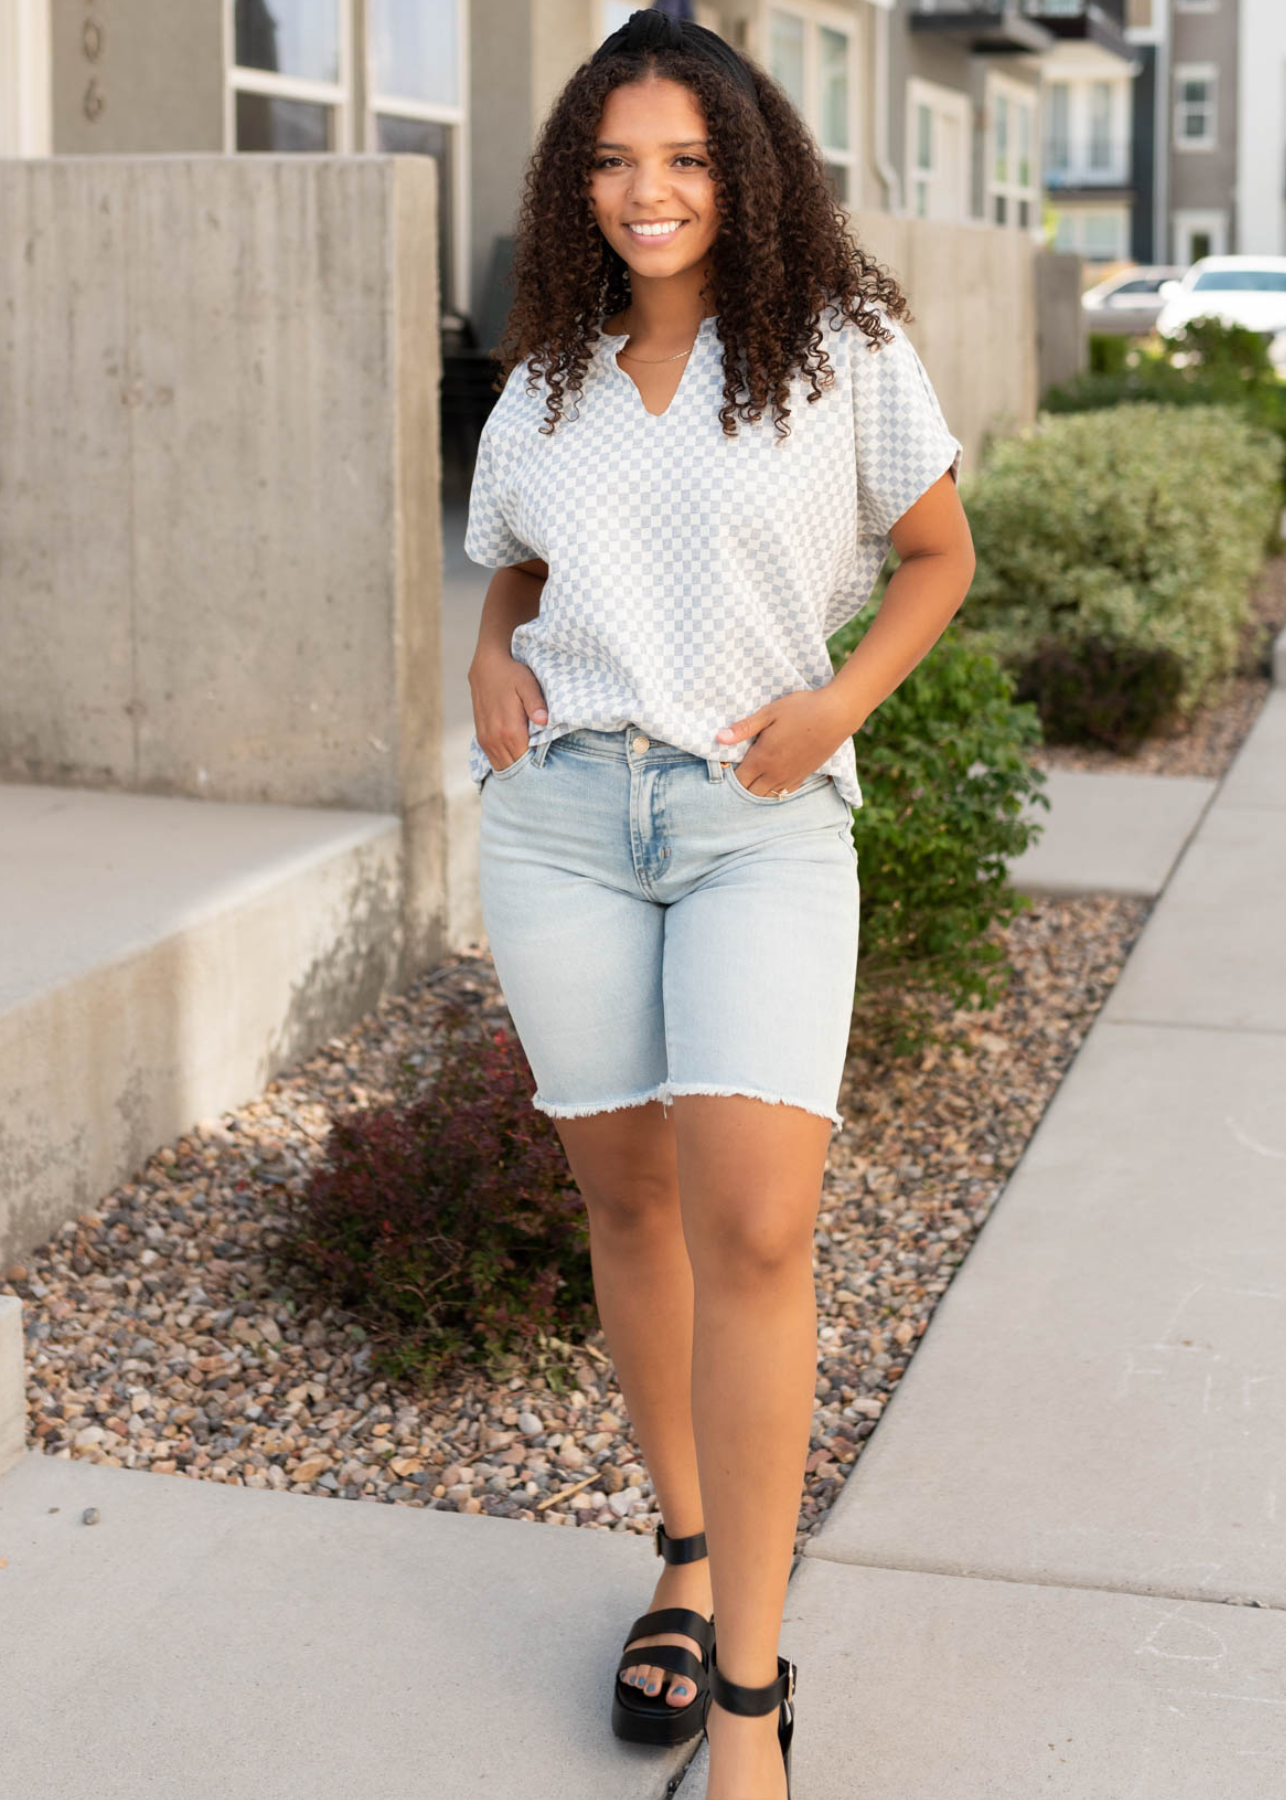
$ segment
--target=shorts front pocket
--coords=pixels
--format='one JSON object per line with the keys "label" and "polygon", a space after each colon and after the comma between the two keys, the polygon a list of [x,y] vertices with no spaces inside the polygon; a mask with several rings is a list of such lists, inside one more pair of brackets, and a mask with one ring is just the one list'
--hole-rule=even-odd
{"label": "shorts front pocket", "polygon": [[830,784],[832,778],[826,772],[817,772],[807,777],[798,787],[778,799],[776,795],[755,793],[743,786],[737,776],[736,765],[729,764],[726,773],[726,777],[733,792],[751,804],[780,807]]}
{"label": "shorts front pocket", "polygon": [[502,768],[492,767],[490,773],[498,779],[503,780],[516,773],[530,761],[534,747],[530,744],[514,762]]}

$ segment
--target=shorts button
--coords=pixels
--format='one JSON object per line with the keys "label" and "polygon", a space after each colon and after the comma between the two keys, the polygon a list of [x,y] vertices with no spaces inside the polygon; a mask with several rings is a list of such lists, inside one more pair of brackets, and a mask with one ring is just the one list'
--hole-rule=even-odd
{"label": "shorts button", "polygon": [[632,741],[632,748],[634,752],[640,754],[649,748],[649,739],[643,735],[638,735]]}

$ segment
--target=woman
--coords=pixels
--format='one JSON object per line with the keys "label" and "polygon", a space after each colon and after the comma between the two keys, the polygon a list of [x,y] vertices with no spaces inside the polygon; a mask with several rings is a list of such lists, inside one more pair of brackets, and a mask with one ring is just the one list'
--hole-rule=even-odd
{"label": "woman", "polygon": [[[707,1730],[710,1800],[773,1800],[788,1793],[794,1669],[776,1652],[809,1439],[817,1357],[812,1238],[851,1024],[860,909],[850,810],[861,803],[852,736],[938,639],[972,580],[973,549],[954,483],[961,451],[898,318],[906,301],[844,229],[811,137],[778,85],[710,31],[644,10],[575,72],[549,114],[527,174],[516,247],[516,295],[501,356],[507,380],[481,439],[465,546],[471,558],[494,569],[469,676],[476,728],[469,764],[481,798],[480,886],[484,923],[505,999],[588,1210],[596,1298],[622,1390],[656,1491],[663,1568],[647,1612],[632,1627],[613,1687],[613,1728],[632,1740],[671,1744]],[[825,642],[868,598],[891,541],[900,557],[875,624],[837,674]]]}

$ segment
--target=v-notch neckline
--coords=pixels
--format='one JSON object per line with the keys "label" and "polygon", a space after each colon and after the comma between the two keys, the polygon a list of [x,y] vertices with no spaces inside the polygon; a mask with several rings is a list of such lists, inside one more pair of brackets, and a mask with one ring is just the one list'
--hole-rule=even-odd
{"label": "v-notch neckline", "polygon": [[630,384],[638,405],[646,417],[657,421],[667,418],[674,410],[679,400],[697,352],[707,333],[707,327],[716,328],[717,315],[707,315],[700,321],[692,347],[668,404],[660,413],[654,413],[647,407],[638,384],[618,360],[618,347],[628,341],[631,333],[601,334],[611,366]]}

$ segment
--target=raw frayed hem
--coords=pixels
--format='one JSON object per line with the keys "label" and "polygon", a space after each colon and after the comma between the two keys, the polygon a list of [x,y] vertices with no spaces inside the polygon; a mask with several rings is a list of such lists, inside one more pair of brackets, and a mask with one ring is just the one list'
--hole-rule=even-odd
{"label": "raw frayed hem", "polygon": [[722,1096],[745,1096],[771,1104],[791,1105],[817,1116],[828,1118],[835,1130],[843,1130],[845,1121],[838,1113],[789,1096],[771,1094],[753,1088],[709,1083],[666,1083],[662,1092],[663,1101],[667,1108],[672,1097],[688,1094]]}
{"label": "raw frayed hem", "polygon": [[667,1082],[637,1095],[582,1103],[552,1103],[537,1095],[531,1101],[535,1108],[554,1118],[575,1118],[640,1106],[658,1099],[667,1111],[673,1097],[687,1094],[721,1096],[745,1096],[771,1104],[790,1105],[829,1120],[836,1131],[844,1130],[845,1121],[838,1113],[787,1096],[773,1095],[757,1089],[709,1083],[691,1083],[673,1084]]}
{"label": "raw frayed hem", "polygon": [[532,1103],[534,1107],[552,1117],[561,1118],[574,1118],[638,1106],[665,1097],[666,1089],[663,1084],[643,1093],[607,1100],[582,1103],[558,1103],[546,1101],[538,1095],[534,1097]]}

